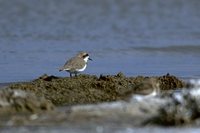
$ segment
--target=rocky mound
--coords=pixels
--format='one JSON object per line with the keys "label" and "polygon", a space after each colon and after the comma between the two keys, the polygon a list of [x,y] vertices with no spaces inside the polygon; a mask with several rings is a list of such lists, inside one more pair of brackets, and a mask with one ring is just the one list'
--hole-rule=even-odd
{"label": "rocky mound", "polygon": [[37,97],[44,97],[49,100],[56,105],[63,105],[80,104],[95,103],[120,100],[126,98],[132,94],[137,93],[148,93],[152,91],[152,88],[158,88],[162,91],[170,90],[173,89],[185,87],[185,83],[175,77],[168,74],[163,76],[157,77],[145,77],[141,76],[135,77],[127,77],[120,73],[112,76],[107,74],[106,76],[102,75],[98,77],[96,76],[85,75],[81,75],[72,78],[66,77],[65,78],[52,76],[44,75],[35,80],[31,82],[25,83],[21,83],[10,85],[9,88],[14,89],[18,89],[27,90],[35,93]]}

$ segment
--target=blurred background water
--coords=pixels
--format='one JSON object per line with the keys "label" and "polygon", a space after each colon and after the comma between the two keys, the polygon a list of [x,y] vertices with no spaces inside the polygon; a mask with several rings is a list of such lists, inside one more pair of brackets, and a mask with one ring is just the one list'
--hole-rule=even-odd
{"label": "blurred background water", "polygon": [[200,12],[199,10],[200,4],[199,0],[113,0],[41,0],[18,0],[12,1],[0,0],[0,83],[31,80],[45,73],[60,76],[70,76],[64,72],[58,72],[58,68],[64,64],[66,60],[78,52],[83,50],[89,52],[93,61],[89,63],[88,67],[84,73],[97,75],[104,74],[116,74],[120,71],[129,76],[145,75],[149,76],[156,75],[162,75],[168,73],[181,77],[200,77]]}

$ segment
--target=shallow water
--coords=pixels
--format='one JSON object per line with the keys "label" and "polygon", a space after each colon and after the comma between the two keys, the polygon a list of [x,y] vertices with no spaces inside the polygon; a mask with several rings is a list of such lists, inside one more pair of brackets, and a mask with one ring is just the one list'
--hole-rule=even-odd
{"label": "shallow water", "polygon": [[200,0],[167,0],[169,1],[153,0],[149,1],[145,0],[127,0],[123,1],[117,0],[85,0],[61,1],[51,0],[45,0],[38,2],[31,0],[17,0],[15,1],[1,1],[0,4],[0,59],[0,74],[1,72],[0,82],[26,81],[31,80],[45,73],[60,76],[68,76],[68,74],[58,72],[58,68],[64,64],[66,59],[74,55],[78,51],[83,50],[89,52],[94,61],[89,63],[88,67],[85,73],[90,74],[115,74],[120,71],[130,76],[139,75],[160,75],[168,73],[174,74],[181,77],[199,77],[200,73],[199,69],[200,65],[199,59],[200,55],[200,14],[199,10]]}

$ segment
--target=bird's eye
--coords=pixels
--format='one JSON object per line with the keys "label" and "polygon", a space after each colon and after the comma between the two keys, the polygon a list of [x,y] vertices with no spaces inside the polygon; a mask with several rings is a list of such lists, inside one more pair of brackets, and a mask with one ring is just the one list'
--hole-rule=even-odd
{"label": "bird's eye", "polygon": [[84,58],[90,55],[86,54],[82,56],[84,57]]}

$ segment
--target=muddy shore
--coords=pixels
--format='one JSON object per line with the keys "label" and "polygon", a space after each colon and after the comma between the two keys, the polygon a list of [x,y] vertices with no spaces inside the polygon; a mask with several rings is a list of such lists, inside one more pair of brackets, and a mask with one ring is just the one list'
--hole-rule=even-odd
{"label": "muddy shore", "polygon": [[181,88],[185,87],[185,83],[174,76],[168,74],[163,76],[157,77],[145,77],[141,76],[133,77],[126,77],[123,73],[119,73],[116,75],[102,75],[98,77],[89,75],[80,75],[77,77],[70,78],[68,77],[63,77],[49,76],[45,74],[31,82],[14,84],[9,86],[10,89],[19,89],[32,92],[39,97],[44,97],[55,105],[64,105],[85,104],[94,103],[107,102],[126,99],[129,96],[136,93],[136,94],[140,93],[145,94],[151,93],[152,88],[159,87],[161,92],[169,90],[173,90],[177,88]]}
{"label": "muddy shore", "polygon": [[[114,75],[102,75],[98,77],[91,75],[81,75],[72,78],[66,77],[49,76],[45,74],[30,82],[22,83],[16,83],[8,85],[0,90],[0,114],[1,118],[0,123],[1,126],[26,125],[36,125],[40,126],[49,125],[61,125],[69,127],[75,125],[85,126],[89,124],[96,125],[108,125],[112,123],[113,126],[124,126],[128,125],[135,126],[160,125],[165,126],[188,125],[192,125],[198,123],[194,125],[199,125],[199,113],[200,115],[199,107],[199,99],[195,99],[187,93],[183,93],[183,102],[178,101],[172,94],[173,90],[187,89],[188,84],[174,76],[169,74],[156,77],[146,77],[142,76],[132,77],[127,77],[121,73]],[[134,98],[138,95],[144,96],[150,94],[155,90],[160,95],[145,98],[139,101]],[[193,114],[190,116],[187,114]]]}

